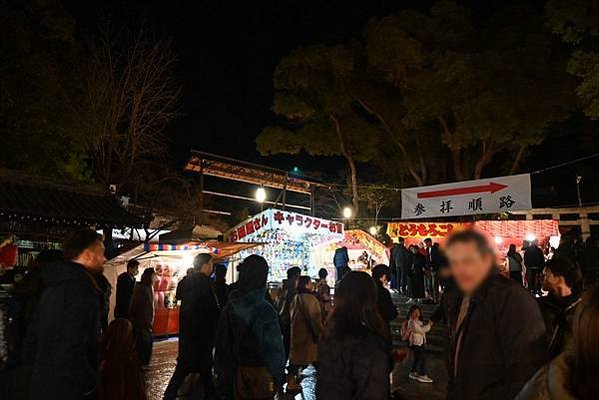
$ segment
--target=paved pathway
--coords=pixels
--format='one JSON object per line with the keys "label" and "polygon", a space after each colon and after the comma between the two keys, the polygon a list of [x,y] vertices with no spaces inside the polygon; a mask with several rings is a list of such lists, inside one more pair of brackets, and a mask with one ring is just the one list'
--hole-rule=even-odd
{"label": "paved pathway", "polygon": [[[435,380],[433,384],[425,384],[409,380],[407,376],[409,372],[411,359],[396,367],[392,377],[394,395],[396,399],[407,400],[441,400],[445,398],[445,389],[447,381],[447,375],[443,355],[442,326],[435,325],[428,336],[427,359],[428,375]],[[154,350],[151,365],[147,373],[149,400],[161,400],[165,389],[175,367],[177,351],[177,338],[164,340],[154,343]],[[308,369],[304,380],[302,381],[303,393],[287,396],[285,400],[315,400],[314,391],[315,379],[313,369]],[[400,311],[400,317],[404,318],[411,304],[405,304],[405,299],[394,295],[394,300]],[[395,347],[406,346],[400,341],[399,332],[401,323],[399,318],[392,326]],[[425,319],[433,312],[436,306],[435,305],[421,305]]]}

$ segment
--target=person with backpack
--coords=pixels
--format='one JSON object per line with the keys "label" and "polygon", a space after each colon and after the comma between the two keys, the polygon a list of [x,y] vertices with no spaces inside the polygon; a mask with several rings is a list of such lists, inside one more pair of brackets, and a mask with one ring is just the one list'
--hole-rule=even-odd
{"label": "person with backpack", "polygon": [[422,314],[421,309],[416,305],[414,305],[409,309],[407,325],[407,330],[409,333],[409,338],[408,340],[410,349],[413,351],[413,361],[409,378],[422,383],[431,383],[434,381],[426,374],[425,351],[424,347],[426,343],[426,333],[429,332],[433,325],[432,321],[428,321],[425,325],[422,320]]}

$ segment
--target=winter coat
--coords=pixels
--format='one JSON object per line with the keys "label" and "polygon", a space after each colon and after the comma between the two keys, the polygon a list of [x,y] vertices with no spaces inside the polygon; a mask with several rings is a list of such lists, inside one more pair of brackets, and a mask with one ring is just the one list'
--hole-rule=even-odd
{"label": "winter coat", "polygon": [[408,329],[410,333],[409,342],[410,346],[423,346],[426,342],[426,334],[430,331],[431,327],[431,323],[425,324],[419,320],[415,320],[411,318],[408,321]]}
{"label": "winter coat", "polygon": [[437,271],[441,263],[441,256],[439,248],[437,245],[433,245],[432,247],[425,249],[427,262],[426,263],[426,270]]}
{"label": "winter coat", "polygon": [[101,273],[97,273],[94,275],[97,284],[100,289],[99,295],[100,309],[100,322],[101,332],[105,332],[107,328],[108,324],[108,319],[110,304],[110,299],[112,291],[112,287],[110,283],[106,277]]}
{"label": "winter coat", "polygon": [[224,280],[222,281],[215,281],[214,284],[215,292],[217,297],[218,303],[220,308],[223,308],[226,304],[230,290],[230,286]]}
{"label": "winter coat", "polygon": [[141,283],[137,283],[134,289],[130,305],[129,315],[129,319],[136,330],[151,333],[152,331],[155,310],[154,309],[154,303],[153,299],[154,295],[154,291],[152,286],[146,285]]}
{"label": "winter coat", "polygon": [[554,358],[564,350],[566,342],[571,334],[571,324],[577,305],[580,301],[579,295],[573,294],[564,298],[557,298],[552,295],[545,296],[537,299],[546,327],[545,341],[547,344],[548,354],[550,359]]}
{"label": "winter coat", "polygon": [[327,317],[333,309],[333,305],[331,296],[330,287],[325,279],[318,281],[316,285],[316,293],[321,305],[322,320],[325,321]]}
{"label": "winter coat", "polygon": [[404,245],[396,244],[391,249],[390,265],[391,273],[395,275],[403,274],[408,273],[408,269],[411,267],[410,254]]}
{"label": "winter coat", "polygon": [[343,267],[347,267],[349,262],[349,258],[347,250],[342,248],[339,248],[335,251],[333,261],[334,266],[338,269],[340,269]]}
{"label": "winter coat", "polygon": [[317,361],[317,346],[318,340],[323,330],[322,316],[321,311],[320,304],[317,297],[310,293],[299,293],[294,298],[291,305],[291,342],[289,358],[290,364],[295,365],[307,365]]}
{"label": "winter coat", "polygon": [[135,277],[127,272],[124,272],[119,275],[117,279],[116,290],[116,303],[114,313],[115,318],[128,318],[129,314],[130,306],[133,294],[136,281]]}
{"label": "winter coat", "polygon": [[426,266],[426,257],[422,253],[418,252],[418,253],[412,255],[411,280],[412,283],[411,288],[411,297],[416,298],[425,298],[424,281],[424,269]]}
{"label": "winter coat", "polygon": [[331,339],[319,342],[319,353],[316,388],[316,400],[388,400],[389,396],[390,350],[388,340],[372,332],[366,331],[360,335],[349,335],[342,339]]}
{"label": "winter coat", "polygon": [[265,289],[252,291],[244,295],[235,289],[230,293],[228,301],[220,314],[216,343],[215,362],[214,366],[217,379],[217,386],[220,391],[226,394],[225,398],[232,399],[235,380],[235,374],[238,367],[264,367],[272,376],[278,384],[283,384],[286,359],[277,313],[273,306],[265,298]]}
{"label": "winter coat", "polygon": [[500,400],[513,398],[543,363],[545,350],[544,341],[545,325],[537,303],[529,292],[517,283],[496,273],[492,273],[482,286],[471,296],[469,309],[460,327],[462,335],[458,359],[458,366],[454,365],[459,334],[455,329],[462,301],[461,296],[450,296],[445,313],[449,322],[449,338],[447,363],[449,367],[448,399],[470,400],[496,399]]}
{"label": "winter coat", "polygon": [[196,272],[186,278],[184,285],[179,285],[178,290],[181,301],[178,363],[191,371],[198,371],[210,362],[218,320],[219,310],[212,280],[203,274]]}
{"label": "winter coat", "polygon": [[514,255],[509,255],[507,256],[508,262],[508,268],[510,272],[522,272],[522,258],[519,253],[514,253]]}
{"label": "winter coat", "polygon": [[378,310],[383,319],[388,325],[398,317],[398,312],[393,302],[389,291],[385,288],[380,280],[375,280],[377,288],[377,302]]}
{"label": "winter coat", "polygon": [[543,251],[537,246],[531,245],[525,250],[524,257],[524,261],[527,268],[539,269],[543,268],[545,261]]}
{"label": "winter coat", "polygon": [[573,372],[571,366],[567,353],[563,353],[541,368],[525,386],[514,400],[577,400],[578,398],[572,391],[570,386]]}
{"label": "winter coat", "polygon": [[33,355],[33,367],[31,400],[41,399],[48,400],[78,399],[95,388],[98,354],[100,308],[99,297],[100,291],[93,277],[82,265],[72,262],[60,262],[44,268],[42,274],[46,288],[42,295],[37,312],[30,326],[26,343],[29,353]]}

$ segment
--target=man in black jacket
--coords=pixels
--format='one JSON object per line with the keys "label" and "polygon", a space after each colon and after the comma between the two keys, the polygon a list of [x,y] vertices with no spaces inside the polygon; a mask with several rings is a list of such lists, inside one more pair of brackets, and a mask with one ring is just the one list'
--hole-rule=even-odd
{"label": "man in black jacket", "polygon": [[116,290],[116,303],[114,313],[115,318],[129,318],[129,310],[137,275],[139,271],[139,262],[135,259],[130,259],[127,264],[127,270],[119,275],[117,279]]}
{"label": "man in black jacket", "polygon": [[213,286],[213,282],[210,278],[213,272],[213,259],[210,254],[200,253],[193,260],[194,272],[185,278],[185,284],[178,291],[181,300],[179,332],[179,344],[177,365],[164,395],[164,400],[173,400],[177,398],[177,394],[187,375],[198,372],[207,398],[214,395],[214,387],[212,379],[213,351],[219,312],[219,306]]}
{"label": "man in black jacket", "polygon": [[539,278],[543,270],[545,260],[544,255],[536,240],[534,239],[526,249],[524,255],[524,261],[527,269],[529,289],[533,294],[537,294],[541,293],[539,285]]}
{"label": "man in black jacket", "polygon": [[491,399],[513,399],[524,385],[543,363],[545,325],[538,306],[532,296],[521,286],[497,273],[494,254],[483,235],[470,230],[456,233],[448,239],[446,250],[458,294],[448,298],[446,313],[449,333],[448,356],[449,376],[448,399],[472,400]]}
{"label": "man in black jacket", "polygon": [[26,350],[33,357],[33,371],[31,387],[31,400],[56,400],[93,398],[96,379],[96,370],[98,361],[97,352],[99,341],[99,316],[100,312],[99,295],[100,291],[93,276],[94,273],[101,273],[105,263],[103,237],[92,230],[79,230],[69,235],[63,245],[63,254],[65,261],[46,266],[42,272],[45,289],[27,335]]}
{"label": "man in black jacket", "polygon": [[391,248],[390,267],[390,271],[393,278],[393,282],[394,288],[398,290],[403,294],[407,294],[409,275],[409,270],[411,267],[410,255],[404,244],[404,238],[400,237],[395,245]]}

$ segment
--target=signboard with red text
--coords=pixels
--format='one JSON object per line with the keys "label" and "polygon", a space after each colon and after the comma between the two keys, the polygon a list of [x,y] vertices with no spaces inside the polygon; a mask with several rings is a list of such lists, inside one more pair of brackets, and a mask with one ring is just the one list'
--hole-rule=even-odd
{"label": "signboard with red text", "polygon": [[344,227],[342,223],[296,213],[274,209],[268,209],[250,218],[229,231],[226,236],[226,239],[233,242],[240,241],[250,241],[264,232],[270,230],[280,229],[295,234],[316,234],[337,236],[341,239],[344,233]]}
{"label": "signboard with red text", "polygon": [[532,209],[530,174],[522,174],[510,176],[467,181],[429,186],[402,189],[402,219],[441,217],[447,217],[505,212]]}

